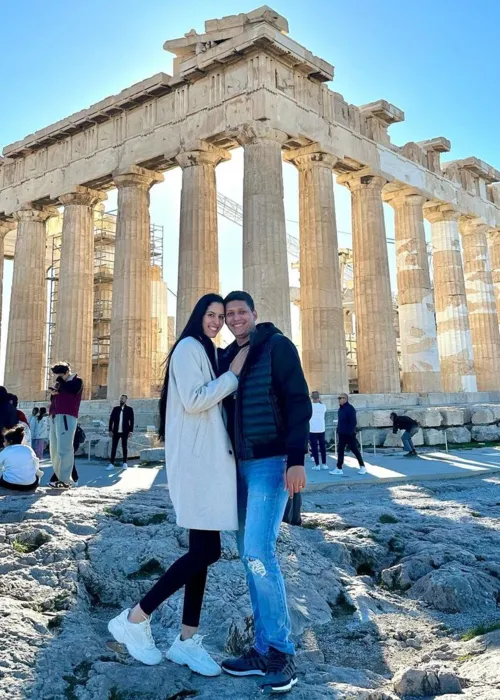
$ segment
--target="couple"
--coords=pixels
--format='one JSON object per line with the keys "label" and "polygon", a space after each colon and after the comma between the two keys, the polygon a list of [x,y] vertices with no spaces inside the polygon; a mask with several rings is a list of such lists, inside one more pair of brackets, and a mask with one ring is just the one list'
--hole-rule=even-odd
{"label": "couple", "polygon": [[[107,627],[117,641],[125,644],[131,656],[151,666],[163,660],[151,634],[150,617],[154,610],[178,589],[185,587],[181,632],[166,655],[168,659],[209,677],[220,674],[221,668],[205,651],[198,630],[208,568],[221,557],[220,530],[236,530],[239,552],[245,568],[254,616],[255,644],[240,657],[223,661],[222,669],[233,676],[264,676],[262,690],[267,693],[289,691],[297,681],[284,583],[275,552],[276,543],[287,500],[305,487],[304,459],[307,448],[311,411],[308,390],[295,346],[271,323],[256,324],[257,316],[252,298],[245,292],[232,292],[225,300],[213,293],[200,298],[185,328],[169,356],[160,405],[160,433],[166,433],[166,455],[169,489],[179,526],[189,529],[189,551],[169,568],[138,604],[112,619]],[[237,340],[218,356],[213,342],[225,321]]]}

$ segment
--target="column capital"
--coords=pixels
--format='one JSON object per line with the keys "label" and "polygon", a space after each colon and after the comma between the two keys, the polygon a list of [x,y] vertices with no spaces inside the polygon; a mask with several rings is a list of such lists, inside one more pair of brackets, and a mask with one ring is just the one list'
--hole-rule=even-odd
{"label": "column capital", "polygon": [[2,239],[12,230],[16,228],[16,223],[15,221],[5,220],[0,220],[0,239]]}
{"label": "column capital", "polygon": [[197,147],[187,148],[178,154],[175,159],[179,166],[183,169],[194,166],[203,165],[211,165],[215,167],[221,162],[226,161],[231,159],[231,155],[227,150],[219,148],[210,144],[201,142]]}
{"label": "column capital", "polygon": [[315,143],[308,146],[296,149],[288,150],[283,153],[283,159],[295,165],[299,170],[303,170],[311,166],[324,167],[332,170],[335,165],[338,161],[338,157],[330,153],[319,144]]}
{"label": "column capital", "polygon": [[460,212],[456,211],[451,204],[432,201],[424,205],[424,217],[431,223],[446,221],[458,221],[461,215]]}
{"label": "column capital", "polygon": [[277,142],[282,145],[289,139],[288,134],[278,129],[273,128],[266,122],[253,121],[243,125],[235,136],[235,137],[239,144],[243,146],[248,144],[255,143],[261,140],[267,140]]}
{"label": "column capital", "polygon": [[384,190],[382,194],[382,198],[384,202],[389,204],[395,209],[403,206],[407,204],[423,207],[427,200],[427,198],[417,189],[413,187],[403,186],[397,188],[393,188],[389,190]]}
{"label": "column capital", "polygon": [[459,220],[459,229],[462,237],[475,234],[482,234],[486,235],[490,229],[489,225],[479,217],[474,217],[462,216]]}
{"label": "column capital", "polygon": [[107,195],[103,192],[80,186],[76,186],[71,192],[60,195],[59,198],[60,203],[65,206],[74,205],[78,205],[92,207],[98,203],[107,199]]}
{"label": "column capital", "polygon": [[31,206],[27,206],[13,213],[13,218],[20,223],[38,222],[42,223],[51,217],[57,215],[58,211],[56,207],[46,206],[48,207],[41,207],[35,205]]}
{"label": "column capital", "polygon": [[162,182],[165,179],[161,173],[149,170],[138,166],[133,165],[115,170],[112,175],[114,183],[118,189],[128,187],[137,187],[149,190],[156,183]]}
{"label": "column capital", "polygon": [[387,180],[382,176],[376,173],[369,168],[364,168],[364,169],[337,177],[337,183],[346,186],[351,192],[355,192],[368,189],[373,190],[378,190],[382,193],[382,188],[387,184]]}

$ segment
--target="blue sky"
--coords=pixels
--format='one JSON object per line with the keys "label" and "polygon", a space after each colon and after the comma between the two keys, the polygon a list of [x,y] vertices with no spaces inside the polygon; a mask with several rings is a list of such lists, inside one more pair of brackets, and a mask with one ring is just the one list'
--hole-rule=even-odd
{"label": "blue sky", "polygon": [[[500,169],[500,62],[498,58],[498,27],[500,23],[500,3],[496,0],[422,0],[416,1],[322,0],[273,0],[270,6],[288,18],[291,37],[334,65],[336,75],[331,87],[351,103],[360,105],[383,97],[405,111],[406,121],[391,128],[392,141],[398,144],[439,136],[450,138],[453,147],[448,159],[476,156]],[[0,0],[0,24],[2,31],[0,143],[2,147],[159,71],[171,73],[171,56],[161,49],[165,40],[179,37],[192,28],[202,32],[205,19],[248,11],[260,5],[256,2],[187,0],[183,3],[170,0],[88,0],[84,3],[71,3],[61,0],[19,0],[15,3]],[[151,199],[152,220],[165,226],[166,276],[170,286],[176,289],[177,242],[180,171],[169,172],[163,185],[153,188]],[[221,274],[223,291],[238,284],[241,255],[241,233],[235,225],[220,220]],[[232,161],[218,168],[218,186],[224,193],[241,202],[242,191],[242,154],[235,153]],[[297,178],[292,165],[284,166],[286,211],[288,219],[298,219]],[[336,187],[338,229],[350,231],[350,212],[348,192]],[[5,264],[4,307],[8,307],[12,264]],[[392,212],[385,206],[388,234],[392,226]],[[298,235],[297,224],[290,223],[289,232]],[[340,245],[348,245],[348,237],[340,237]]]}

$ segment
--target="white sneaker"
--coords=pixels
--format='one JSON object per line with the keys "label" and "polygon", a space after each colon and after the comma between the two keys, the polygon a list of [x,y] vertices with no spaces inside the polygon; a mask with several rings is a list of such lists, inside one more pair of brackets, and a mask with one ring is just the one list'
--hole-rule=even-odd
{"label": "white sneaker", "polygon": [[161,652],[156,646],[151,631],[149,618],[138,624],[129,622],[128,617],[131,609],[126,609],[108,623],[108,630],[117,642],[125,645],[130,655],[137,660],[147,665],[156,665],[160,663],[163,657]]}
{"label": "white sneaker", "polygon": [[344,473],[342,468],[337,468],[329,471],[330,476],[331,475],[342,477],[346,476],[346,474]]}
{"label": "white sneaker", "polygon": [[196,633],[192,638],[181,641],[179,634],[166,654],[167,659],[177,664],[187,666],[193,671],[202,675],[211,677],[220,675],[222,671],[221,667],[216,663],[204,648],[202,643],[203,637]]}
{"label": "white sneaker", "polygon": [[104,470],[109,471],[111,471],[115,469],[115,466],[114,465],[110,463],[106,469]]}
{"label": "white sneaker", "polygon": [[358,473],[361,475],[363,475],[367,474],[367,471],[365,466],[360,466]]}
{"label": "white sneaker", "polygon": [[122,465],[122,469],[128,469],[128,465],[127,463],[123,463]]}
{"label": "white sneaker", "polygon": [[322,468],[318,465],[314,464],[313,465],[311,468],[312,471],[320,471],[321,469]]}
{"label": "white sneaker", "polygon": [[321,470],[325,470],[325,471],[329,470],[329,468],[327,464],[322,464],[321,466]]}

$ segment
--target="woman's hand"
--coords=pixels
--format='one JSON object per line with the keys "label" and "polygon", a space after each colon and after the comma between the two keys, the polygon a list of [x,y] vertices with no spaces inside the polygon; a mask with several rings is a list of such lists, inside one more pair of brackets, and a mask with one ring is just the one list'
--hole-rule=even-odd
{"label": "woman's hand", "polygon": [[247,357],[249,350],[249,345],[240,350],[232,362],[230,366],[230,370],[238,377],[241,372]]}

